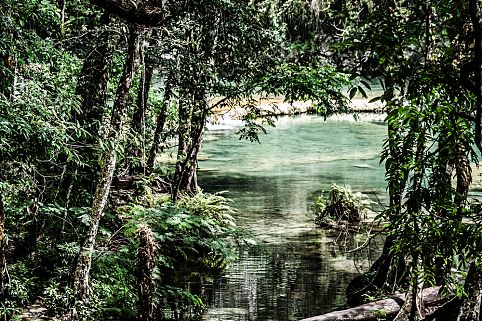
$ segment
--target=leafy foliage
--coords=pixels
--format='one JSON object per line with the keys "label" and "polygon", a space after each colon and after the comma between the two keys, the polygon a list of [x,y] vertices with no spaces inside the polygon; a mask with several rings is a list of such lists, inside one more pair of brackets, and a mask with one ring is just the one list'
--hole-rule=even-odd
{"label": "leafy foliage", "polygon": [[203,307],[203,300],[195,294],[180,286],[181,283],[206,277],[219,271],[236,258],[235,245],[244,240],[243,233],[235,227],[234,220],[231,215],[233,211],[225,198],[220,195],[213,195],[200,192],[193,197],[183,197],[174,204],[168,198],[152,207],[147,207],[140,205],[134,205],[125,209],[129,219],[125,229],[126,236],[128,237],[137,230],[140,225],[147,225],[152,229],[156,248],[155,263],[156,269],[155,276],[157,292],[156,303],[160,310],[173,309],[166,302],[175,303],[178,307],[187,304],[188,308],[194,307],[198,310]]}
{"label": "leafy foliage", "polygon": [[423,284],[441,284],[449,288],[456,288],[458,294],[467,293],[476,280],[467,276],[464,289],[459,281],[461,274],[481,259],[471,250],[473,245],[478,244],[479,235],[471,228],[480,215],[479,208],[470,204],[468,193],[471,180],[471,164],[478,164],[473,147],[478,145],[480,122],[480,83],[478,76],[481,68],[477,64],[480,57],[477,41],[480,37],[480,22],[469,19],[480,12],[480,4],[472,1],[446,1],[432,2],[385,1],[373,4],[373,8],[366,15],[357,17],[363,21],[357,30],[348,30],[337,49],[349,49],[359,57],[352,66],[353,77],[379,78],[384,92],[378,99],[386,104],[387,113],[388,133],[381,158],[385,163],[390,205],[380,218],[389,223],[390,240],[394,240],[389,254],[407,262],[411,288],[415,289]]}
{"label": "leafy foliage", "polygon": [[320,226],[325,226],[332,222],[338,224],[342,222],[354,223],[359,222],[366,216],[367,207],[370,203],[366,195],[359,193],[352,193],[350,186],[339,186],[335,184],[332,184],[331,189],[328,193],[323,193],[315,197],[313,206],[316,214],[315,223]]}

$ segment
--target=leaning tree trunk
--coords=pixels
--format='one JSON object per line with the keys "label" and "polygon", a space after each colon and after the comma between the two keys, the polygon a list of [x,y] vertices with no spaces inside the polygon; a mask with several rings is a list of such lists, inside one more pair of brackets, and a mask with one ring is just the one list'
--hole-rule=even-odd
{"label": "leaning tree trunk", "polygon": [[165,81],[164,95],[162,104],[161,109],[157,117],[155,130],[152,144],[150,149],[149,156],[147,163],[147,168],[149,173],[152,172],[161,141],[161,137],[167,117],[167,114],[172,94],[172,78],[169,74]]}
{"label": "leaning tree trunk", "polygon": [[82,246],[75,269],[73,284],[75,299],[88,303],[90,288],[90,272],[95,243],[100,222],[104,209],[106,205],[116,164],[116,146],[118,145],[121,134],[123,120],[126,114],[128,97],[129,91],[131,87],[137,64],[137,58],[139,49],[140,27],[132,25],[130,29],[128,48],[128,53],[123,73],[119,83],[116,95],[116,99],[113,106],[110,125],[107,136],[109,143],[106,151],[104,152],[101,176],[96,189],[92,205],[90,211],[90,225],[86,240]]}
{"label": "leaning tree trunk", "polygon": [[178,160],[176,166],[176,171],[173,182],[171,196],[174,201],[177,199],[180,192],[186,192],[195,193],[198,187],[197,184],[197,161],[203,137],[204,130],[208,109],[206,98],[204,92],[201,99],[198,94],[197,106],[196,110],[191,110],[190,124],[186,125],[189,130],[188,135],[180,132],[179,137],[179,143]]}
{"label": "leaning tree trunk", "polygon": [[[99,134],[99,128],[104,114],[107,86],[109,78],[109,70],[114,50],[114,46],[118,36],[114,33],[104,30],[95,40],[94,48],[92,48],[84,61],[75,92],[81,97],[81,109],[80,113],[74,112],[74,118],[78,121],[82,128],[93,135]],[[111,19],[110,14],[104,14],[101,18],[102,23],[108,26]],[[98,136],[90,136],[85,142],[88,146],[97,142]]]}
{"label": "leaning tree trunk", "polygon": [[6,220],[3,199],[1,194],[0,197],[0,301],[3,300],[5,293],[5,286],[7,282],[8,272],[7,274],[6,253],[7,249],[5,239],[6,241],[5,234],[6,236],[5,229],[5,222]]}
{"label": "leaning tree trunk", "polygon": [[[109,77],[109,70],[114,51],[114,45],[117,41],[118,35],[108,30],[112,19],[109,14],[103,14],[101,21],[107,28],[98,35],[94,41],[93,47],[89,49],[89,53],[84,60],[77,84],[76,88],[76,92],[80,97],[80,111],[73,110],[71,117],[73,121],[77,121],[82,129],[90,134],[80,138],[81,143],[83,147],[81,150],[82,154],[82,158],[88,162],[97,162],[97,146],[99,138],[99,130],[104,114],[106,104],[107,88]],[[66,204],[65,209],[71,203],[69,190],[75,185],[80,185],[86,187],[93,193],[95,186],[93,183],[97,177],[98,168],[94,166],[79,167],[71,162],[66,162],[65,168],[66,172],[59,186],[59,192]],[[78,176],[74,174],[80,172]]]}
{"label": "leaning tree trunk", "polygon": [[[190,144],[189,142],[191,130],[191,126],[192,106],[189,106],[188,102],[181,98],[179,102],[179,106],[178,135],[178,148],[176,165],[175,172],[172,184],[171,197],[173,201],[177,200],[179,192],[185,191],[186,187],[187,186],[183,186],[183,176],[185,164],[188,162],[188,151]],[[186,96],[183,95],[185,99]]]}

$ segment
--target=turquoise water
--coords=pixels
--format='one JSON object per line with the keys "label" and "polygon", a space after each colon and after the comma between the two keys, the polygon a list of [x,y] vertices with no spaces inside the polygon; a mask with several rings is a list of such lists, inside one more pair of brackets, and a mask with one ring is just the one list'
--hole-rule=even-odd
{"label": "turquoise water", "polygon": [[212,131],[206,137],[199,163],[199,184],[208,192],[230,191],[226,196],[231,198],[236,209],[237,224],[251,233],[258,245],[240,249],[239,259],[226,270],[206,291],[209,307],[203,320],[295,320],[327,312],[344,306],[345,298],[344,293],[347,283],[376,257],[378,251],[375,245],[370,253],[353,254],[345,251],[363,243],[363,237],[346,236],[336,232],[329,232],[317,229],[313,222],[313,217],[308,208],[310,195],[328,189],[332,183],[350,185],[353,190],[369,194],[372,199],[382,203],[386,202],[386,198],[383,166],[379,165],[379,156],[386,133],[386,127],[379,117],[363,116],[357,122],[350,116],[331,118],[325,121],[320,117],[304,115],[290,118],[280,118],[275,128],[268,128],[268,135],[260,136],[261,144],[240,140],[236,128]]}

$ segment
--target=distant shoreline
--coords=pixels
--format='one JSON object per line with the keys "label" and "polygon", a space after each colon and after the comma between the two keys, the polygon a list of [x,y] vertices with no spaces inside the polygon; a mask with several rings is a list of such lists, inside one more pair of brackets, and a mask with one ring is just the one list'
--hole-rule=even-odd
{"label": "distant shoreline", "polygon": [[[285,102],[283,98],[272,98],[270,99],[259,99],[256,105],[261,111],[261,116],[266,116],[271,115],[275,116],[294,115],[310,113],[315,113],[315,110],[312,105],[312,101],[302,102],[295,102],[291,103]],[[217,125],[240,121],[248,113],[246,108],[239,106],[237,107],[217,107],[213,109],[213,114],[210,118],[209,122],[213,125]],[[352,99],[350,106],[355,113],[384,113],[384,106],[379,102],[370,103],[365,99]],[[213,99],[213,105],[215,104],[217,99]]]}

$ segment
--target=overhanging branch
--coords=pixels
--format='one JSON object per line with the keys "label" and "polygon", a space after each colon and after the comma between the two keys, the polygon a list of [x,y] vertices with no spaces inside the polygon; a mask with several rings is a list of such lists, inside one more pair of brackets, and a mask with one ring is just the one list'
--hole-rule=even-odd
{"label": "overhanging branch", "polygon": [[102,8],[111,14],[116,16],[130,23],[152,27],[157,26],[164,20],[164,13],[161,7],[159,6],[143,4],[136,6],[134,2],[118,0],[89,0],[94,5]]}

